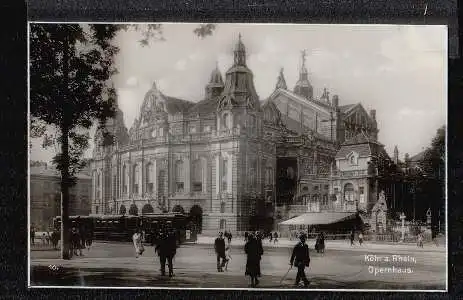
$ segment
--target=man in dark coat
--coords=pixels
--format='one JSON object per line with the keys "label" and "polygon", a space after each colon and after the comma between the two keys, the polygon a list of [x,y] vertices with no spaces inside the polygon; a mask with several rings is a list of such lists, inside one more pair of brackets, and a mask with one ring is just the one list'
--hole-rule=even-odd
{"label": "man in dark coat", "polygon": [[293,249],[292,255],[290,261],[290,265],[298,268],[298,273],[297,273],[295,285],[298,286],[301,279],[303,280],[305,288],[310,284],[305,274],[305,267],[308,267],[310,263],[309,250],[308,246],[305,242],[306,239],[304,234],[301,234],[299,238],[300,238],[300,243],[297,244]]}
{"label": "man in dark coat", "polygon": [[226,259],[225,250],[225,241],[223,237],[223,233],[219,231],[219,235],[216,239],[214,245],[215,250],[217,257],[217,271],[219,272],[223,272],[223,268],[225,264]]}
{"label": "man in dark coat", "polygon": [[176,236],[173,230],[167,231],[169,230],[164,230],[159,233],[159,237],[154,251],[158,253],[160,259],[161,275],[165,277],[165,270],[166,260],[168,265],[169,271],[169,276],[172,277],[173,275],[173,259],[176,253],[177,244],[176,243]]}
{"label": "man in dark coat", "polygon": [[245,272],[245,275],[250,276],[251,280],[251,286],[254,287],[259,283],[258,277],[260,276],[260,262],[263,251],[259,244],[259,242],[255,234],[252,233],[248,235],[248,240],[245,245],[245,252],[247,256]]}

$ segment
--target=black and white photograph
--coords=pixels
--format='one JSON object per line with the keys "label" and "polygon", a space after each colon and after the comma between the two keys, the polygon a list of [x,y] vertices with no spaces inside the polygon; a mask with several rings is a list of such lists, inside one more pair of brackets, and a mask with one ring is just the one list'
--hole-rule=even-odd
{"label": "black and white photograph", "polygon": [[382,291],[447,291],[447,77],[448,27],[439,25],[387,25],[191,23],[56,23],[28,22],[28,152],[28,250],[29,288],[110,288],[171,289]]}

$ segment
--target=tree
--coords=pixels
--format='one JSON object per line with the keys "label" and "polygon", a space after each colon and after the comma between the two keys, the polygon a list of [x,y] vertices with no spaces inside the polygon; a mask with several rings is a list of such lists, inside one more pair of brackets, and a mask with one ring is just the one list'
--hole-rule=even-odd
{"label": "tree", "polygon": [[[69,190],[76,182],[76,175],[84,166],[86,161],[82,159],[84,151],[88,148],[89,130],[96,120],[103,135],[103,146],[113,144],[113,137],[105,128],[106,120],[114,116],[116,111],[115,105],[116,95],[114,87],[109,84],[111,78],[117,71],[114,64],[114,59],[119,49],[111,43],[119,30],[134,29],[142,33],[141,45],[147,46],[151,40],[164,40],[161,24],[150,24],[143,27],[136,25],[120,25],[98,24],[89,25],[69,24],[31,24],[30,29],[30,109],[31,115],[30,132],[32,138],[43,138],[43,147],[50,147],[55,143],[60,148],[53,161],[61,174],[62,258],[69,259]],[[215,28],[214,24],[202,24],[194,30],[195,34],[202,38],[212,34]],[[50,133],[47,129],[52,129],[56,134]]]}
{"label": "tree", "polygon": [[[104,127],[106,120],[115,114],[115,89],[109,86],[108,82],[112,75],[116,72],[113,61],[118,49],[110,44],[118,29],[114,26],[100,24],[83,27],[77,24],[30,24],[30,97],[31,129],[32,137],[44,137],[44,146],[51,146],[51,139],[46,130],[47,126],[53,128],[57,133],[55,139],[60,146],[60,152],[54,157],[53,162],[61,174],[62,255],[62,259],[69,259],[69,190],[76,182],[75,174],[85,165],[81,157],[88,146],[88,132],[94,121],[98,121],[100,127]],[[108,132],[105,141],[112,142]]]}
{"label": "tree", "polygon": [[445,139],[446,127],[443,126],[438,129],[435,136],[432,141],[430,146],[425,151],[422,159],[418,163],[419,169],[422,176],[425,180],[422,181],[422,186],[420,187],[423,192],[428,198],[429,208],[431,208],[432,215],[431,219],[433,238],[440,229],[438,225],[441,221],[441,214],[443,213],[445,205],[445,160],[446,156],[445,147]]}

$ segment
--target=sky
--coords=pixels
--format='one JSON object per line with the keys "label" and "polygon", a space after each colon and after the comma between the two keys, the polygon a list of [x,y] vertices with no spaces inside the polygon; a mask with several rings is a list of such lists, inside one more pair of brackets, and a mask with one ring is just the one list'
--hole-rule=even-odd
{"label": "sky", "polygon": [[[385,145],[387,151],[392,156],[394,145],[398,146],[400,159],[408,152],[412,157],[429,145],[438,128],[447,122],[447,28],[442,26],[386,25],[348,25],[218,24],[213,35],[201,39],[192,32],[198,24],[163,24],[164,41],[154,41],[144,48],[138,41],[142,38],[140,32],[132,31],[120,32],[115,40],[120,49],[116,61],[118,73],[113,80],[118,93],[119,105],[124,114],[125,124],[129,130],[138,114],[144,97],[154,81],[164,94],[196,102],[204,99],[204,88],[217,63],[223,75],[233,62],[233,48],[240,32],[247,51],[247,65],[253,71],[256,90],[261,100],[266,99],[274,90],[279,70],[283,68],[288,89],[292,89],[297,81],[302,50],[307,50],[306,65],[316,98],[320,97],[324,87],[333,95],[338,94],[340,106],[360,102],[367,111],[376,108],[380,142]],[[33,140],[31,154],[31,160],[51,161],[54,152],[40,148],[40,141]],[[85,155],[91,156],[91,148]]]}

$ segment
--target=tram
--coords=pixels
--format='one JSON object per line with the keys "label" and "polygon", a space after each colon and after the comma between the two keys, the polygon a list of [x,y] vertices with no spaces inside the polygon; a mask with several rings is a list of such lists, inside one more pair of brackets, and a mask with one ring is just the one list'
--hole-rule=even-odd
{"label": "tram", "polygon": [[[179,213],[164,213],[160,214],[144,214],[140,216],[128,215],[100,215],[78,216],[70,216],[71,227],[82,228],[82,226],[87,230],[92,230],[94,240],[115,241],[131,241],[133,233],[139,228],[145,232],[145,242],[155,242],[157,238],[160,229],[168,227],[175,230],[179,244],[196,240],[195,227],[191,221],[189,216]],[[53,221],[55,230],[61,231],[61,216],[56,216]]]}

